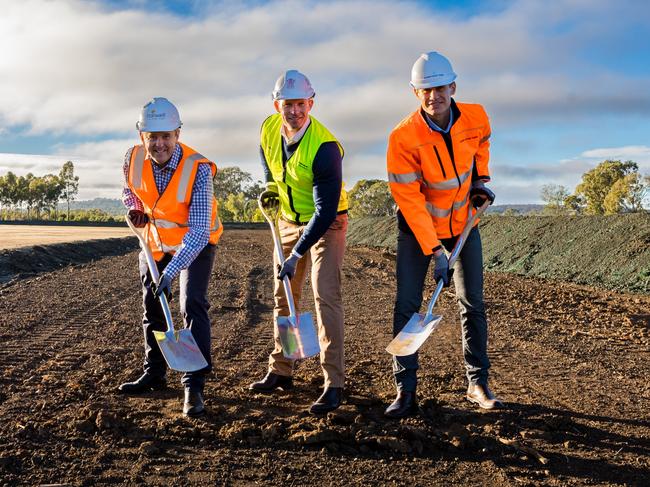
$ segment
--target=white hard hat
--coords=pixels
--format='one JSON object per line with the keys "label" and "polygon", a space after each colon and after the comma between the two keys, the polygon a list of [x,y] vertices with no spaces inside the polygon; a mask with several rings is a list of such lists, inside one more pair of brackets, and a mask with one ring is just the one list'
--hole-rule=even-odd
{"label": "white hard hat", "polygon": [[136,124],[136,128],[141,132],[170,132],[179,128],[182,124],[177,108],[168,100],[162,97],[155,97],[145,105],[142,109],[139,120]]}
{"label": "white hard hat", "polygon": [[444,56],[435,51],[421,54],[414,64],[411,71],[411,79],[410,83],[413,88],[417,89],[430,88],[448,85],[454,81],[457,75],[453,70],[450,61]]}
{"label": "white hard hat", "polygon": [[303,74],[296,70],[288,70],[277,79],[272,95],[273,100],[292,99],[308,99],[314,97],[315,93],[308,78]]}

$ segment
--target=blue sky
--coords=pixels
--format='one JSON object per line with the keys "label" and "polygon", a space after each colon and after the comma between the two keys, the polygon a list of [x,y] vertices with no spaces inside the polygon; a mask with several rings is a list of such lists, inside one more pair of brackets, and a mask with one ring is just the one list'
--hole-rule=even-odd
{"label": "blue sky", "polygon": [[639,0],[472,1],[392,2],[356,0],[342,2],[282,1],[62,0],[1,0],[0,41],[5,48],[0,60],[0,173],[41,174],[57,171],[66,160],[72,160],[80,177],[80,198],[120,197],[121,165],[125,149],[139,141],[134,125],[143,104],[153,96],[166,96],[178,105],[184,125],[180,138],[222,166],[237,165],[261,179],[258,157],[259,125],[273,109],[269,95],[275,80],[285,69],[299,69],[309,76],[317,93],[313,114],[337,135],[346,149],[344,174],[348,188],[361,178],[385,178],[385,150],[389,131],[418,105],[408,85],[411,65],[423,51],[438,50],[450,58],[458,75],[456,100],[484,104],[492,122],[491,172],[498,203],[537,203],[542,184],[561,184],[573,190],[584,172],[607,158],[637,161],[644,175],[650,172],[650,2]]}

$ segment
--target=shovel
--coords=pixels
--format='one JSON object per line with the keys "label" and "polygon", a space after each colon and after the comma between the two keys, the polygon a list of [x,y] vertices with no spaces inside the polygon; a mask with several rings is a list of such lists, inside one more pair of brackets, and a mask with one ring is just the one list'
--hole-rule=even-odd
{"label": "shovel", "polygon": [[[414,313],[405,326],[389,344],[386,349],[391,354],[395,356],[404,356],[413,354],[418,350],[430,335],[438,326],[442,319],[442,315],[433,315],[433,309],[443,287],[443,282],[441,278],[437,283],[437,285],[427,309],[426,314],[418,313]],[[453,267],[460,253],[468,235],[476,221],[484,212],[491,203],[489,200],[476,210],[473,216],[469,218],[461,234],[458,238],[450,255],[449,260],[449,268]]]}
{"label": "shovel", "polygon": [[[289,308],[290,316],[277,316],[277,323],[283,355],[287,358],[292,360],[303,359],[316,355],[320,352],[320,348],[311,313],[303,313],[297,315],[289,278],[286,275],[283,279],[283,285]],[[267,213],[260,198],[257,205],[270,226],[274,241],[274,246],[280,265],[284,263],[284,259],[277,221],[277,215],[273,218]]]}
{"label": "shovel", "polygon": [[[166,331],[153,331],[154,336],[167,363],[171,369],[183,372],[192,372],[200,370],[208,366],[207,362],[199,348],[189,328],[175,331],[166,295],[162,293],[159,298],[168,327]],[[134,226],[127,215],[126,220],[129,227],[139,239],[140,245],[145,255],[150,273],[154,283],[159,281],[159,272],[152,254],[143,236],[143,232]]]}

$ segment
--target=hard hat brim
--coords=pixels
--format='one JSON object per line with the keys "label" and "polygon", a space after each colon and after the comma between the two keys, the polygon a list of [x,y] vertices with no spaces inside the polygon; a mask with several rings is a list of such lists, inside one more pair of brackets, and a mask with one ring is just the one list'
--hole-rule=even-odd
{"label": "hard hat brim", "polygon": [[438,76],[433,76],[429,78],[422,79],[415,82],[411,81],[410,84],[413,88],[418,89],[422,89],[439,87],[448,85],[455,81],[456,77],[456,73],[442,77]]}

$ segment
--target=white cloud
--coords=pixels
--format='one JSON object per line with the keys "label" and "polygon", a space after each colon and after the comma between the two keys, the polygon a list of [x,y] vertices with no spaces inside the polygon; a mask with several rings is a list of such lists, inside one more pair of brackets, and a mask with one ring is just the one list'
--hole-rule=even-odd
{"label": "white cloud", "polygon": [[[308,74],[317,92],[314,114],[340,138],[346,148],[345,173],[350,186],[359,178],[382,177],[386,139],[393,126],[418,105],[407,84],[411,65],[421,52],[435,48],[450,57],[458,74],[458,99],[484,103],[499,132],[524,124],[573,122],[612,115],[647,114],[650,110],[650,82],[647,69],[629,75],[599,59],[600,50],[624,48],[626,53],[640,48],[624,39],[629,29],[650,20],[650,9],[643,1],[563,0],[549,3],[526,0],[506,3],[504,9],[466,17],[455,16],[419,3],[359,0],[323,2],[288,0],[265,3],[208,1],[194,2],[193,9],[201,15],[178,16],[151,8],[155,3],[133,0],[126,11],[91,1],[75,0],[1,0],[0,41],[5,48],[0,59],[0,133],[49,134],[60,138],[51,151],[78,164],[84,192],[120,182],[119,166],[125,149],[138,141],[134,126],[140,107],[153,96],[167,96],[179,106],[184,125],[182,140],[216,161],[219,166],[237,165],[259,177],[258,146],[259,125],[272,110],[269,92],[282,69],[297,68]],[[539,164],[539,178],[564,177],[547,165]],[[607,22],[606,38],[601,26]]]}

